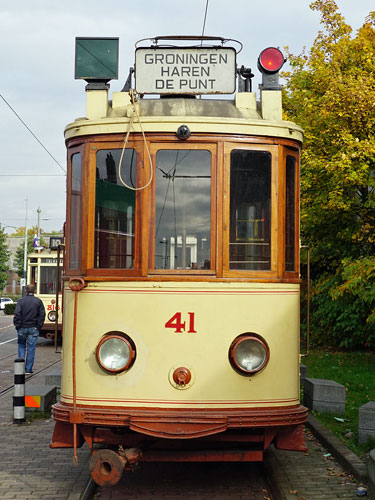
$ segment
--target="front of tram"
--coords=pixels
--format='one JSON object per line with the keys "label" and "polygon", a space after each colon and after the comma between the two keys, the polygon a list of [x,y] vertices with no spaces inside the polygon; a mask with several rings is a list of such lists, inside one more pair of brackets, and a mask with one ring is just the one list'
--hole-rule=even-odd
{"label": "front of tram", "polygon": [[[261,460],[270,442],[280,449],[305,450],[302,428],[308,412],[299,402],[299,157],[303,136],[300,126],[282,119],[281,89],[277,75],[285,60],[279,50],[271,47],[261,52],[257,64],[263,75],[259,102],[251,87],[252,70],[237,66],[238,51],[221,38],[199,37],[158,37],[136,48],[134,89],[131,71],[124,89],[108,99],[109,81],[117,71],[112,60],[103,64],[108,74],[93,75],[91,66],[76,64],[87,81],[87,114],[66,127],[65,134],[68,152],[67,219],[64,289],[63,368],[61,398],[52,411],[56,422],[51,447],[73,447],[76,460],[78,447],[87,442],[93,452],[90,469],[97,484],[113,484],[121,477],[122,469],[141,461]],[[78,59],[90,56],[94,65],[119,48],[117,40],[77,39]],[[212,98],[209,94],[235,94],[237,80],[238,91],[232,98]]]}

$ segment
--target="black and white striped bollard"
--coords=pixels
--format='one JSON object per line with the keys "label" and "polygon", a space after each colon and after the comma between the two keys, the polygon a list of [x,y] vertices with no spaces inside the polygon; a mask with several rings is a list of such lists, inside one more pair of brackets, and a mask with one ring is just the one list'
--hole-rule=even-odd
{"label": "black and white striped bollard", "polygon": [[14,415],[13,424],[21,424],[25,422],[25,360],[22,358],[17,358],[14,362],[14,392],[13,403]]}

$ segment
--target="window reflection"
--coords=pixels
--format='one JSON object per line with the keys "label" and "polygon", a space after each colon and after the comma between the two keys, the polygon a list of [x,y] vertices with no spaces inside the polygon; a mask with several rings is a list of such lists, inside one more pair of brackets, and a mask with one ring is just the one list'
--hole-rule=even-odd
{"label": "window reflection", "polygon": [[119,166],[122,149],[99,150],[96,156],[96,190],[94,268],[130,269],[134,267],[135,221],[135,191],[129,188],[136,187],[136,154],[134,149],[125,149],[121,164],[121,180],[119,174]]}
{"label": "window reflection", "polygon": [[81,262],[80,254],[81,240],[81,199],[82,195],[81,188],[81,175],[82,171],[81,158],[81,153],[72,154],[71,161],[71,189],[70,212],[70,236],[69,259],[69,269],[79,269]]}
{"label": "window reflection", "polygon": [[[56,267],[40,267],[40,287],[39,294],[56,294],[56,275],[57,271]],[[59,288],[59,292],[61,292],[61,281],[60,279]]]}
{"label": "window reflection", "polygon": [[271,200],[271,154],[266,151],[233,150],[231,154],[230,177],[230,260],[229,265],[230,269],[245,270],[269,270],[271,266],[270,240]]}
{"label": "window reflection", "polygon": [[156,187],[155,245],[155,269],[210,269],[210,260],[211,246],[210,242],[211,210],[211,152],[203,150],[160,150],[157,154]]}

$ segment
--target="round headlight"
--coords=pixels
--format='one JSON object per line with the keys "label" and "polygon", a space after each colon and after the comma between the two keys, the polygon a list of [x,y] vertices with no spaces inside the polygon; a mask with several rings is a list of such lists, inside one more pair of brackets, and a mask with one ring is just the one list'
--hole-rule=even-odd
{"label": "round headlight", "polygon": [[96,352],[97,360],[101,367],[110,372],[115,373],[123,371],[129,368],[135,359],[135,345],[127,338],[120,334],[107,334],[99,343]]}
{"label": "round headlight", "polygon": [[49,312],[47,317],[49,321],[54,322],[56,321],[56,311],[51,311]]}
{"label": "round headlight", "polygon": [[241,335],[234,340],[229,349],[229,359],[234,369],[242,374],[248,375],[256,373],[262,370],[268,362],[269,356],[269,348],[265,341],[260,336],[250,333]]}

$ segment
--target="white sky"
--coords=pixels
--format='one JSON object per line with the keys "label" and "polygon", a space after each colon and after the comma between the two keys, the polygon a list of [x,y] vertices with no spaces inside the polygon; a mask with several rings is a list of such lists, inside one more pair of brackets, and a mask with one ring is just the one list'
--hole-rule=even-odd
{"label": "white sky", "polygon": [[[134,44],[139,39],[163,35],[199,35],[202,31],[206,0],[188,0],[184,1],[166,0],[153,1],[101,0],[66,0],[62,2],[51,0],[14,0],[10,2],[0,1],[0,92],[64,169],[66,168],[66,154],[63,133],[66,124],[85,114],[85,81],[73,80],[75,36],[120,37],[119,80],[111,82],[111,90],[121,91],[134,60]],[[28,227],[37,223],[37,207],[41,208],[41,227],[46,230],[60,230],[65,219],[65,178],[63,172],[0,98],[0,222],[1,226],[24,226],[28,198]],[[304,46],[310,47],[320,27],[318,13],[309,9],[309,0],[237,0],[232,3],[225,0],[209,0],[205,34],[236,39],[242,42],[244,47],[237,60],[237,64],[251,67],[256,76],[253,83],[255,90],[259,82],[256,66],[258,54],[267,46],[289,46],[293,53],[299,53]],[[342,14],[355,31],[361,26],[369,12],[375,9],[374,0],[335,0]],[[14,230],[9,227],[5,230],[10,233]]]}

